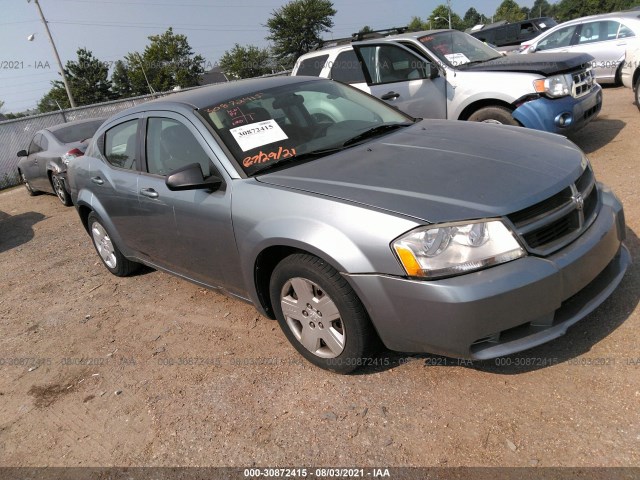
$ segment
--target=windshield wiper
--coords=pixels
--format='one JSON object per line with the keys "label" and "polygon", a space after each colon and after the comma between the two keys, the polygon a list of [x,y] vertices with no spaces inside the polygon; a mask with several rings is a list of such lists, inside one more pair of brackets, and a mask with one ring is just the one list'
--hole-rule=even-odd
{"label": "windshield wiper", "polygon": [[254,176],[260,174],[267,172],[267,171],[281,167],[287,164],[300,162],[301,161],[315,158],[319,158],[330,154],[335,153],[343,149],[343,147],[338,147],[336,148],[331,148],[319,150],[315,150],[308,152],[303,153],[277,161],[277,162],[266,165],[262,168],[253,173]]}
{"label": "windshield wiper", "polygon": [[413,122],[407,122],[405,123],[396,123],[384,124],[373,127],[355,136],[348,140],[343,143],[343,147],[347,147],[356,143],[360,142],[369,138],[377,136],[389,131],[394,130],[398,128],[405,127],[413,125]]}

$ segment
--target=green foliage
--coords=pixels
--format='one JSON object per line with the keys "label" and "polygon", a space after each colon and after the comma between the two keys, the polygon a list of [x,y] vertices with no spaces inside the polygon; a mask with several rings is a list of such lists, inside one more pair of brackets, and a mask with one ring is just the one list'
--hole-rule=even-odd
{"label": "green foliage", "polygon": [[[78,61],[68,61],[64,69],[71,92],[77,106],[99,103],[112,99],[111,83],[108,77],[108,66],[93,56],[92,52],[81,47],[77,51]],[[52,89],[38,102],[38,109],[43,112],[58,110],[59,106],[63,108],[69,108],[70,104],[66,90],[62,81],[57,80],[52,82]]]}
{"label": "green foliage", "polygon": [[277,60],[287,67],[292,66],[298,57],[320,45],[322,41],[321,34],[329,31],[334,25],[332,17],[337,13],[330,0],[294,0],[272,12],[271,17],[266,21],[270,34],[267,39],[273,41],[273,52]]}
{"label": "green foliage", "polygon": [[369,26],[367,25],[360,29],[358,33],[368,33],[373,32],[373,29]]}
{"label": "green foliage", "polygon": [[553,17],[555,14],[555,10],[554,6],[549,3],[548,0],[535,0],[531,9],[531,18],[542,17]]}
{"label": "green foliage", "polygon": [[559,21],[564,21],[589,15],[612,12],[629,9],[638,5],[638,0],[562,0],[555,5],[554,17]]}
{"label": "green foliage", "polygon": [[114,92],[120,97],[144,95],[151,93],[149,86],[156,92],[168,91],[177,86],[184,88],[197,86],[200,77],[204,72],[203,64],[205,59],[199,55],[194,55],[185,35],[174,34],[171,26],[164,34],[148,36],[151,42],[145,49],[143,53],[133,52],[126,55],[123,62],[117,62],[114,68]]}
{"label": "green foliage", "polygon": [[[447,5],[438,5],[432,12],[426,23],[434,29],[444,29],[449,28],[449,10]],[[464,22],[456,12],[451,12],[451,28],[459,30],[464,30],[465,26]]]}
{"label": "green foliage", "polygon": [[252,45],[242,46],[236,43],[234,47],[230,51],[226,51],[220,60],[220,68],[228,77],[241,78],[251,78],[267,74],[272,72],[271,67],[272,63],[269,49],[261,49]]}
{"label": "green foliage", "polygon": [[515,22],[526,19],[526,15],[522,11],[519,5],[513,0],[504,0],[497,9],[494,16],[493,21],[496,22],[503,20],[510,22]]}
{"label": "green foliage", "polygon": [[463,18],[463,21],[465,28],[470,28],[478,24],[486,23],[486,17],[478,12],[474,7],[470,7],[465,14]]}
{"label": "green foliage", "polygon": [[420,17],[414,16],[411,20],[408,25],[408,30],[411,31],[417,31],[428,30],[429,26],[428,22],[423,22]]}

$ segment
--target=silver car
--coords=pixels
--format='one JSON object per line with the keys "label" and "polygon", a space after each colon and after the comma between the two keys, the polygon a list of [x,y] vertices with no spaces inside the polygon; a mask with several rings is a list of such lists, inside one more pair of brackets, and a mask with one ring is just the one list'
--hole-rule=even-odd
{"label": "silver car", "polygon": [[586,53],[593,56],[592,66],[597,80],[601,83],[621,83],[621,69],[624,60],[627,43],[635,37],[640,37],[640,11],[636,10],[583,17],[562,23],[534,38],[521,44],[520,53],[551,52],[565,52]]}
{"label": "silver car", "polygon": [[87,140],[92,137],[100,125],[104,122],[105,118],[93,118],[65,123],[43,129],[35,133],[27,150],[21,150],[16,155],[21,158],[18,163],[18,174],[27,191],[31,195],[35,195],[40,192],[55,193],[64,206],[71,206],[72,203],[66,177],[66,167],[71,158],[82,156],[87,146]]}
{"label": "silver car", "polygon": [[118,113],[99,128],[82,161],[70,161],[69,177],[74,204],[107,270],[124,277],[143,263],[252,303],[262,314],[277,319],[286,337],[303,356],[317,366],[342,373],[385,360],[372,355],[381,344],[401,352],[428,352],[473,359],[486,359],[527,349],[564,334],[568,328],[601,304],[620,282],[631,260],[624,243],[625,225],[622,206],[610,190],[597,182],[586,156],[565,137],[501,125],[414,119],[351,87],[338,82],[304,77],[281,77],[228,83],[177,94]]}

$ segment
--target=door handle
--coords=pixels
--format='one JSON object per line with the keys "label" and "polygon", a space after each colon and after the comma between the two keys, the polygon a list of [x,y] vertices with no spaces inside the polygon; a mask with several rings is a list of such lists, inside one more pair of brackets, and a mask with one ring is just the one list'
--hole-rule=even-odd
{"label": "door handle", "polygon": [[91,177],[91,181],[95,184],[99,185],[103,185],[104,184],[104,180],[100,179],[102,178],[98,176],[96,177]]}
{"label": "door handle", "polygon": [[400,94],[392,91],[386,94],[382,95],[381,98],[383,100],[394,100],[400,97]]}
{"label": "door handle", "polygon": [[140,194],[149,198],[154,198],[154,199],[159,197],[159,194],[152,188],[146,188],[148,189],[144,189],[140,190]]}

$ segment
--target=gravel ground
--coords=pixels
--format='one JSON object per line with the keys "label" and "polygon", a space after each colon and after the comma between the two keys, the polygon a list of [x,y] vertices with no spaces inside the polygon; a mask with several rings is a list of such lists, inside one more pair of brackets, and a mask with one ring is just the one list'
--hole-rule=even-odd
{"label": "gravel ground", "polygon": [[[390,353],[383,357],[388,364],[343,377],[308,366],[287,342],[275,322],[260,316],[253,307],[151,269],[130,278],[115,278],[102,266],[73,208],[64,208],[53,195],[28,196],[22,187],[0,192],[0,465],[5,466],[354,466],[640,466],[640,359],[639,268],[633,264],[617,291],[599,308],[560,339],[524,353],[489,362],[468,364],[431,355],[410,356]],[[638,207],[640,119],[631,91],[623,88],[605,89],[603,113],[573,140],[589,154],[599,180],[609,185],[625,203],[629,246],[635,259],[639,256],[640,211]]]}

